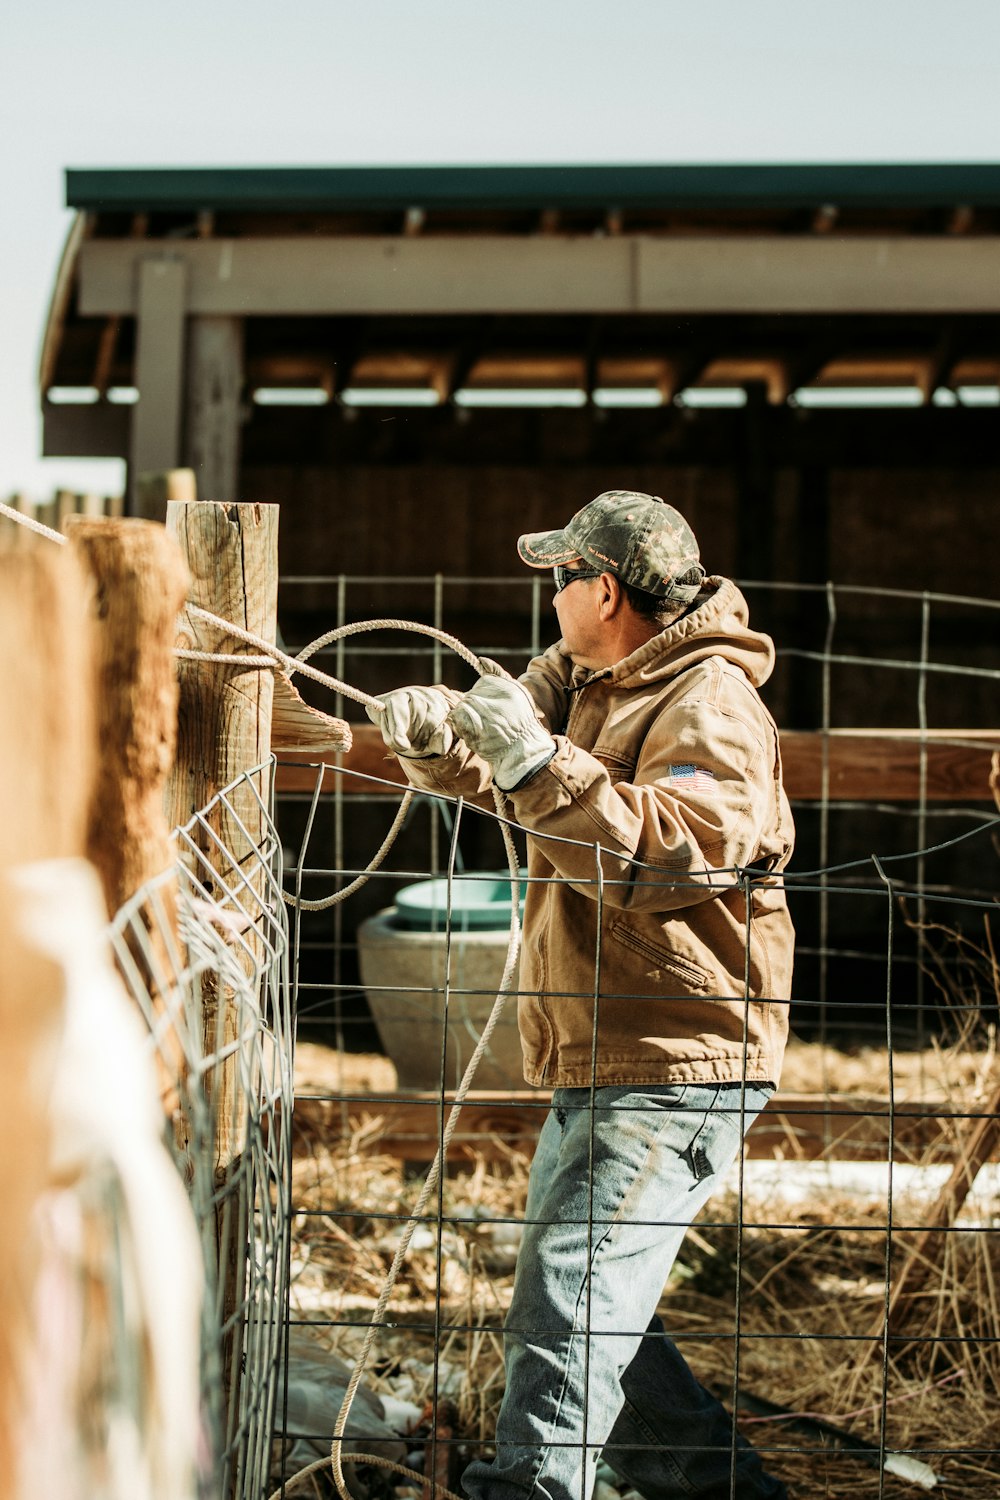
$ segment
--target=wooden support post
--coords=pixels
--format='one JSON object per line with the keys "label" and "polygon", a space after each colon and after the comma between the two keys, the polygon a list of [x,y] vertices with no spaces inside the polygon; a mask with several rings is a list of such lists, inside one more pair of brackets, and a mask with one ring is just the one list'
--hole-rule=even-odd
{"label": "wooden support post", "polygon": [[0,867],[36,860],[76,857],[84,853],[87,821],[96,760],[92,631],[87,584],[78,561],[68,551],[18,528],[0,549],[0,762],[5,770],[0,782]]}
{"label": "wooden support post", "polygon": [[0,1254],[0,1497],[19,1495],[18,1466],[23,1459],[25,1395],[23,1354],[28,1344],[35,1269],[32,1211],[48,1180],[49,1065],[62,1023],[63,975],[49,957],[34,950],[18,927],[15,888],[7,882],[11,867],[37,860],[78,858],[82,855],[95,756],[88,593],[75,558],[17,527],[0,547],[0,754],[0,955],[0,1026],[4,1063],[4,1105],[8,1120],[16,1122],[16,1141],[5,1162],[3,1223]]}
{"label": "wooden support post", "polygon": [[139,474],[135,480],[136,514],[148,519],[164,523],[166,517],[167,505],[172,502],[184,502],[193,503],[197,498],[196,479],[193,471],[187,467],[161,471],[153,471]]}
{"label": "wooden support post", "polygon": [[203,499],[232,504],[237,498],[243,375],[243,322],[240,318],[203,316],[191,319],[188,343],[188,362],[185,460],[196,476],[198,492]]}
{"label": "wooden support post", "polygon": [[[177,468],[180,458],[187,269],[182,260],[160,256],[145,258],[139,261],[136,312],[135,382],[140,398],[133,411],[128,471],[134,512],[139,515],[138,475]],[[149,519],[163,519],[163,515],[149,515]]]}
{"label": "wooden support post", "polygon": [[[251,770],[269,757],[273,682],[270,670],[181,660],[177,762],[167,795],[168,818],[183,825],[241,773]],[[201,985],[203,1038],[206,1056],[229,1048],[229,1055],[206,1073],[205,1085],[214,1119],[218,1263],[223,1327],[229,1327],[223,1351],[230,1435],[238,1414],[242,1342],[245,1250],[249,1228],[241,1167],[248,1109],[242,1090],[238,1041],[241,1019],[232,990],[207,973]],[[276,630],[278,509],[267,505],[206,503],[169,505],[166,527],[178,540],[192,576],[190,602],[273,642]],[[264,817],[252,785],[238,785],[226,802],[216,803],[206,824],[196,823],[191,835],[199,861],[197,873],[210,898],[230,891],[252,920],[266,898],[257,852],[265,836]],[[231,652],[236,644],[224,629],[210,626],[186,613],[179,644],[204,650]],[[252,927],[234,947],[234,956],[249,972],[259,954]],[[267,771],[256,784],[265,803],[269,795]]]}
{"label": "wooden support post", "polygon": [[163,800],[164,788],[175,754],[178,692],[173,650],[178,615],[187,594],[188,578],[176,540],[152,522],[71,516],[66,529],[71,548],[93,581],[96,603],[96,632],[101,759],[89,830],[87,853],[101,875],[110,915],[150,879],[173,864]]}
{"label": "wooden support post", "polygon": [[[86,853],[100,875],[110,917],[147,882],[171,868],[175,860],[163,803],[165,782],[175,754],[178,692],[173,649],[177,617],[186,596],[188,577],[175,540],[152,521],[73,516],[66,522],[69,549],[79,560],[92,584],[100,758],[88,824]],[[139,943],[130,944],[133,960],[144,979],[153,1008],[162,1015],[177,981],[176,882],[172,880],[158,890],[159,919],[144,911],[147,953]],[[182,1045],[172,1025],[160,1025],[156,1062],[161,1101],[168,1116],[175,1115],[186,1064]]]}
{"label": "wooden support post", "polygon": [[[273,682],[269,670],[181,660],[179,672],[181,693],[176,772],[168,787],[168,816],[174,825],[184,823],[231,780],[269,757]],[[176,537],[191,575],[189,601],[273,643],[276,635],[278,507],[258,504],[231,505],[206,502],[168,505],[167,529]],[[178,645],[209,651],[245,650],[224,631],[186,615]],[[237,793],[237,805],[251,834],[260,829],[260,814],[250,793]],[[221,812],[219,834],[237,849],[247,840],[227,814]]]}
{"label": "wooden support post", "polygon": [[[274,676],[269,670],[181,659],[179,666],[180,695],[176,762],[166,793],[167,818],[173,827],[185,824],[242,774],[269,759]],[[177,540],[191,576],[189,602],[273,642],[276,634],[278,508],[266,505],[226,505],[209,502],[168,506],[167,529]],[[208,826],[196,826],[191,836],[199,856],[198,878],[212,897],[232,894],[253,920],[265,895],[255,855],[265,836],[264,818],[253,785],[240,783],[225,802],[214,806]],[[242,1148],[245,1123],[236,1057],[219,1070],[213,1085],[218,1170],[224,1173]],[[203,1024],[205,1052],[213,1053],[235,1041],[238,1021],[231,996],[212,996],[205,992]],[[224,629],[210,626],[186,612],[178,645],[213,652],[231,653],[235,643]],[[265,804],[270,794],[268,771],[255,783]],[[254,964],[242,945],[236,951],[247,970]],[[246,934],[253,952],[253,935]]]}

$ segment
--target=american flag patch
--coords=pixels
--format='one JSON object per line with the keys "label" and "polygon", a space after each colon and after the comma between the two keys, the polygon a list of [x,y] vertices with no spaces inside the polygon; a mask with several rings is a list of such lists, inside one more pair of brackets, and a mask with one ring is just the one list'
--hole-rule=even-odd
{"label": "american flag patch", "polygon": [[712,771],[691,763],[672,765],[667,768],[666,784],[675,790],[707,794],[713,793],[718,785],[716,777]]}

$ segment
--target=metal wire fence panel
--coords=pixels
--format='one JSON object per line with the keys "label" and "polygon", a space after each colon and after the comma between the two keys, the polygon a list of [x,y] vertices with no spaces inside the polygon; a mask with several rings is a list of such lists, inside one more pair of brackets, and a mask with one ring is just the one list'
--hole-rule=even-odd
{"label": "metal wire fence panel", "polygon": [[[766,1102],[746,1070],[729,1095],[610,1093],[597,1071],[604,1011],[620,1003],[654,1020],[678,1005],[686,986],[650,953],[645,979],[622,985],[607,922],[598,924],[587,977],[569,989],[549,976],[542,993],[549,1008],[590,1007],[590,1074],[571,1090],[526,1089],[515,1028],[499,1029],[448,1148],[447,1166],[421,1210],[345,1432],[354,1493],[410,1500],[422,1481],[372,1469],[357,1454],[395,1458],[440,1488],[490,1483],[479,1466],[524,1447],[523,1434],[497,1431],[501,1395],[526,1343],[564,1373],[579,1420],[547,1429],[542,1447],[572,1454],[566,1493],[653,1499],[684,1484],[734,1496],[768,1493],[743,1444],[751,1438],[767,1469],[796,1494],[888,1496],[941,1481],[974,1500],[993,1500],[1000,1489],[1000,1456],[992,1414],[1000,1391],[997,986],[992,928],[999,824],[986,803],[930,798],[924,773],[913,801],[837,798],[829,766],[821,797],[798,806],[801,855],[781,880],[801,940],[794,991],[771,1002],[794,1021],[781,1090]],[[496,815],[427,793],[415,800],[390,858],[344,906],[295,916],[293,959],[301,1038],[294,1151],[289,1391],[282,1427],[287,1493],[333,1493],[328,1476],[291,1477],[327,1452],[343,1394],[430,1159],[440,1147],[469,1048],[496,996],[496,951],[507,937],[476,927],[484,904],[510,913],[539,876],[526,855],[539,833],[513,828],[529,873],[505,902]],[[833,737],[845,723],[838,672],[890,674],[891,690],[852,686],[852,725],[993,727],[977,697],[980,679],[998,675],[959,631],[949,668],[933,661],[937,611],[966,610],[983,625],[992,602],[898,596],[916,626],[911,643],[872,637],[868,658],[859,650],[878,592],[818,589],[817,637],[785,653],[781,692],[794,697],[809,671],[810,715],[798,722]],[[314,791],[282,806],[282,828],[295,853],[295,892],[316,901],[356,880],[392,818],[400,793],[393,781],[332,766],[317,770]],[[645,1188],[608,1187],[609,1140],[673,1141],[688,1175],[679,1199],[653,1171]],[[400,648],[410,660],[338,642],[336,673],[351,680],[438,681],[450,668],[423,648]],[[745,992],[714,997],[734,1009],[737,1044],[761,989],[751,975],[753,906],[771,877],[735,867],[712,877],[744,923]],[[595,842],[587,876],[543,878],[573,888],[607,918],[629,879]],[[650,1241],[661,1284],[610,1313],[601,1256],[611,1254],[619,1282],[636,1281]],[[546,1259],[582,1265],[569,1323],[542,1270]],[[606,1431],[608,1372],[633,1368],[629,1422]],[[541,634],[537,608],[530,612],[531,641],[488,640],[473,649],[522,659]],[[554,1196],[553,1145],[574,1152],[573,1194]],[[934,680],[971,687],[945,714]],[[423,931],[407,908],[414,885],[429,894]],[[530,1427],[545,1398],[525,1385],[519,1403]],[[660,1417],[673,1398],[688,1424],[666,1436]],[[434,624],[445,620],[448,579],[433,582]],[[684,1387],[676,1352],[696,1370],[699,1387]],[[338,580],[337,597],[345,618],[355,580]]]}
{"label": "metal wire fence panel", "polygon": [[[540,1343],[569,1370],[578,1336],[582,1423],[547,1442],[584,1446],[615,1493],[628,1493],[665,1441],[648,1417],[624,1439],[588,1436],[588,1414],[600,1412],[590,1387],[628,1350],[651,1380],[664,1337],[695,1364],[701,1379],[739,1418],[722,1445],[739,1496],[746,1435],[777,1474],[818,1494],[892,1494],[893,1475],[928,1483],[937,1472],[983,1500],[1000,1484],[1000,1455],[989,1413],[1000,1389],[996,1286],[1000,1219],[995,1137],[986,1149],[976,1130],[996,1123],[996,983],[958,993],[955,954],[922,955],[943,986],[934,1003],[935,1058],[918,1070],[912,1048],[897,1048],[897,1032],[918,1004],[915,965],[901,960],[898,935],[913,923],[917,864],[933,874],[934,848],[785,879],[796,918],[832,889],[883,920],[883,997],[866,1008],[866,1092],[823,1078],[841,1054],[853,1067],[858,1052],[830,1050],[806,1093],[779,1094],[761,1114],[731,1166],[711,1167],[720,1141],[704,1128],[704,1099],[677,1102],[670,1128],[693,1121],[702,1146],[686,1146],[696,1181],[676,1203],[657,1196],[655,1184],[625,1202],[627,1233],[679,1242],[655,1311],[660,1323],[610,1323],[591,1279],[581,1280],[574,1340],[545,1346],[548,1306],[518,1299],[512,1276],[516,1251],[578,1219],[583,1265],[622,1227],[621,1205],[610,1211],[600,1167],[609,1120],[617,1132],[647,1130],[648,1099],[613,1098],[595,1083],[553,1096],[488,1085],[468,1103],[434,1200],[426,1206],[371,1361],[371,1404],[348,1430],[355,1450],[382,1455],[407,1444],[428,1471],[454,1487],[465,1464],[496,1455],[502,1336]],[[494,991],[462,974],[463,945],[469,937],[470,886],[494,894],[496,873],[454,875],[453,850],[436,915],[437,968],[396,928],[409,972],[383,982],[369,965],[365,987],[392,1061],[331,1051],[298,1096],[291,1348],[354,1361],[394,1244],[416,1198],[412,1170],[431,1160],[454,1092],[454,1054],[464,1048],[472,1001],[488,1011]],[[566,1140],[577,1123],[581,1192],[558,1211],[532,1191],[529,1160],[546,1150],[552,1108]],[[974,939],[990,903],[949,893],[947,942]],[[285,1442],[300,1460],[324,1451],[322,1424],[304,1429],[301,1404],[288,1414]],[[762,1103],[750,1081],[717,1106],[740,1138]],[[995,866],[997,821],[962,836],[967,858],[985,871]],[[412,1431],[387,1435],[376,1397],[419,1404]],[[614,975],[608,955],[594,954],[594,1036]],[[651,1012],[677,1002],[669,985],[657,983],[626,997]],[[757,876],[720,871],[720,885],[753,899]],[[589,896],[599,905],[609,896],[597,846]],[[408,865],[372,876],[388,894],[415,872]],[[417,1049],[435,1077],[404,1088]],[[487,815],[459,805],[454,832]],[[704,1436],[691,1429],[688,1458],[707,1452]],[[313,884],[342,873],[310,866],[301,861]],[[553,1007],[587,997],[549,991]],[[927,1097],[926,1078],[940,1067],[940,1085]],[[380,1491],[378,1477],[366,1470],[359,1481]],[[941,1060],[962,1052],[954,1073]],[[629,1250],[620,1274],[635,1274]],[[528,1305],[530,1322],[510,1324]]]}
{"label": "metal wire fence panel", "polygon": [[[115,916],[111,936],[120,970],[150,1029],[172,1115],[174,1153],[195,1210],[207,1271],[201,1378],[208,1454],[204,1474],[205,1494],[254,1500],[266,1493],[285,1317],[290,1203],[293,1028],[287,918],[281,892],[281,850],[268,803],[270,763],[240,777],[176,832],[177,865],[142,890]],[[219,827],[227,828],[228,843],[219,839]]]}

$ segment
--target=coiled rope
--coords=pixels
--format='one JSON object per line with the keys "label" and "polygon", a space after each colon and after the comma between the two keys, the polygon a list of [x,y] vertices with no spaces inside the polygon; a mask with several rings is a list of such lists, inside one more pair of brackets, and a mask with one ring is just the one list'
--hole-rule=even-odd
{"label": "coiled rope", "polygon": [[[491,1011],[458,1087],[442,1131],[439,1146],[414,1207],[406,1223],[376,1305],[335,1422],[330,1454],[296,1473],[268,1498],[277,1500],[295,1490],[301,1481],[329,1466],[341,1500],[353,1500],[343,1469],[343,1444],[351,1410],[395,1284],[426,1205],[437,1188],[463,1105],[508,997],[516,968],[520,944],[519,898],[520,876],[518,857],[506,816],[504,796],[496,786],[492,787],[506,853],[511,884],[511,922],[503,974]],[[188,616],[201,620],[254,648],[258,654],[213,653],[178,647],[174,654],[183,659],[263,669],[283,668],[289,675],[299,673],[381,714],[385,706],[374,697],[308,664],[310,657],[321,648],[347,636],[375,629],[394,629],[427,635],[447,646],[482,675],[510,675],[490,658],[479,658],[457,638],[435,627],[398,619],[380,619],[343,625],[313,640],[297,655],[292,657],[259,636],[194,604],[186,605]],[[386,857],[400,829],[414,793],[409,787],[383,844],[360,876],[335,895],[314,903],[283,893],[286,901],[305,910],[323,910],[343,900],[363,885]],[[467,1500],[448,1488],[429,1482],[427,1476],[375,1454],[351,1453],[350,1463],[385,1469],[409,1479],[443,1500]],[[59,545],[68,540],[60,533],[0,501],[0,514]]]}

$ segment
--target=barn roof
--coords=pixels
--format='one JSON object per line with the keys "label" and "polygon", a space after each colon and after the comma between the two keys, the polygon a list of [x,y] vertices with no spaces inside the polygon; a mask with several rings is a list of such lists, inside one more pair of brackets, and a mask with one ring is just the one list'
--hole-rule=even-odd
{"label": "barn roof", "polygon": [[941,209],[959,205],[1000,208],[1000,165],[993,163],[918,164],[758,164],[307,167],[303,168],[73,169],[66,172],[66,205],[87,210],[251,209],[277,212],[425,208],[686,209],[712,207],[720,209],[795,210],[833,203],[842,209]]}

